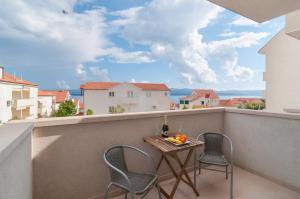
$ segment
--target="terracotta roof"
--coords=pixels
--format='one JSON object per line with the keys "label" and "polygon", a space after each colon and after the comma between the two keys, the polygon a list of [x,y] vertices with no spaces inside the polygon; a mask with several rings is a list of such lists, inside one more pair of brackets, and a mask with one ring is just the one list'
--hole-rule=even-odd
{"label": "terracotta roof", "polygon": [[39,90],[38,95],[41,96],[55,96],[55,99],[56,103],[61,103],[67,100],[69,93],[69,91],[63,90],[56,91],[50,90]]}
{"label": "terracotta roof", "polygon": [[[81,85],[80,88],[86,90],[106,90],[118,85],[123,84],[119,82],[88,82],[86,83]],[[153,83],[128,83],[136,86],[144,90],[162,91],[170,91],[170,90],[165,84]]]}
{"label": "terracotta roof", "polygon": [[262,103],[262,100],[258,98],[232,98],[234,99],[230,99],[220,100],[220,106],[227,107],[235,107],[242,103]]}
{"label": "terracotta roof", "polygon": [[12,75],[6,72],[4,72],[4,78],[0,77],[0,82],[4,82],[18,84],[23,85],[38,86],[37,84],[24,80],[18,77]]}
{"label": "terracotta roof", "polygon": [[55,96],[55,94],[53,92],[45,90],[39,90],[38,92],[38,96]]}
{"label": "terracotta roof", "polygon": [[195,101],[196,100],[203,97],[205,98],[214,99],[219,99],[219,97],[215,91],[210,89],[194,89],[192,95],[181,98],[181,100]]}

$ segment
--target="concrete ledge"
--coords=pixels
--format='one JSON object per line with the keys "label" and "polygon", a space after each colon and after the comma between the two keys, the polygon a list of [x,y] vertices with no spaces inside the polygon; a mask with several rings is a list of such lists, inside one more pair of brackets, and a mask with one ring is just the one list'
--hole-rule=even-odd
{"label": "concrete ledge", "polygon": [[24,122],[22,123],[17,123],[5,124],[2,126],[0,126],[0,162],[1,162],[27,137],[31,132],[33,127],[33,123]]}
{"label": "concrete ledge", "polygon": [[153,118],[162,117],[165,115],[171,116],[190,115],[196,114],[215,113],[219,113],[224,112],[224,108],[206,108],[208,109],[186,110],[163,111],[151,112],[143,112],[133,113],[111,114],[102,115],[84,116],[65,117],[47,118],[32,120],[34,123],[34,127],[54,126],[67,125],[78,124],[93,123],[110,121],[129,120],[148,118]]}
{"label": "concrete ledge", "polygon": [[259,116],[263,116],[277,118],[284,118],[289,119],[300,120],[300,114],[290,113],[280,113],[264,111],[256,110],[239,109],[235,108],[226,108],[224,109],[226,113],[234,113],[243,114]]}

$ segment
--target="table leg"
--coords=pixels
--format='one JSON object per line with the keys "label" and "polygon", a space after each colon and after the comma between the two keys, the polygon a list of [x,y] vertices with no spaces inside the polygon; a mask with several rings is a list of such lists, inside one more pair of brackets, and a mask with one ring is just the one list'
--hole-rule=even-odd
{"label": "table leg", "polygon": [[[183,171],[183,172],[187,179],[188,183],[186,182],[193,190],[198,197],[199,195],[199,194],[197,190],[196,189],[195,185],[190,178],[186,170],[186,165],[188,164],[183,164],[177,154],[174,154],[174,157],[180,166]],[[192,154],[193,150],[192,148],[189,152],[189,155]],[[188,156],[186,160],[188,162],[190,158],[190,156]]]}
{"label": "table leg", "polygon": [[[161,165],[162,161],[165,160],[168,166],[172,172],[176,179],[176,181],[172,189],[171,194],[169,194],[160,186],[161,193],[168,199],[172,199],[174,196],[180,182],[181,181],[185,182],[185,183],[191,187],[197,196],[199,196],[199,194],[196,189],[195,186],[188,175],[188,174],[186,171],[186,167],[190,159],[194,149],[190,149],[186,158],[184,162],[182,163],[177,154],[175,152],[173,156],[180,166],[180,170],[179,174],[177,174],[174,168],[168,159],[166,154],[163,153],[161,157],[157,166],[157,171]],[[186,181],[183,177],[183,175],[185,175],[187,179]]]}

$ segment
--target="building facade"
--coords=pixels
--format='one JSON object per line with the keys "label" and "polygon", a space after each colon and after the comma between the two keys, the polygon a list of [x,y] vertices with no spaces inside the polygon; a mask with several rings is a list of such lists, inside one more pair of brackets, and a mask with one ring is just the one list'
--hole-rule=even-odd
{"label": "building facade", "polygon": [[170,110],[170,89],[164,84],[140,83],[130,83],[108,82],[89,82],[80,86],[83,92],[84,113],[90,108],[95,114],[104,114],[118,112],[136,112],[153,111]]}
{"label": "building facade", "polygon": [[202,108],[215,107],[219,106],[219,97],[215,91],[214,90],[206,89],[194,89],[191,94],[192,95],[181,98],[180,99],[180,103],[179,108],[182,109],[193,109]]}
{"label": "building facade", "polygon": [[39,90],[38,95],[38,109],[39,117],[50,117],[59,109],[59,105],[67,100],[71,99],[70,98],[70,94],[69,91],[64,90],[60,90],[56,91],[57,90]]}
{"label": "building facade", "polygon": [[37,103],[38,93],[38,89],[37,85],[28,81],[5,72],[3,67],[0,66],[0,123],[3,123],[13,119],[32,119],[37,118],[37,113],[38,107]]}
{"label": "building facade", "polygon": [[[298,82],[300,78],[300,61],[299,57],[300,47],[300,40],[287,34],[286,28],[283,28],[280,32],[273,37],[259,52],[262,54],[264,54],[266,59],[265,64],[264,80],[266,84],[265,96],[266,100],[266,110],[274,112],[293,111],[300,112],[300,84],[296,82]],[[295,15],[299,22],[300,18],[300,15]]]}
{"label": "building facade", "polygon": [[55,103],[56,97],[55,99],[55,94],[54,94],[50,91],[43,90],[39,90],[38,93],[38,116],[41,117],[50,117],[54,114],[55,110]]}

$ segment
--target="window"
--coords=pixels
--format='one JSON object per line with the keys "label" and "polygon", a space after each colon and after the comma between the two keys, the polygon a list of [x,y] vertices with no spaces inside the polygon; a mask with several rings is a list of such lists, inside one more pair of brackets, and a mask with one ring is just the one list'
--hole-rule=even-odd
{"label": "window", "polygon": [[188,106],[189,102],[188,100],[187,100],[180,100],[180,104],[187,104]]}
{"label": "window", "polygon": [[154,105],[152,107],[153,110],[156,110],[157,107]]}
{"label": "window", "polygon": [[133,97],[134,95],[133,96],[133,91],[128,91],[127,94],[128,97]]}
{"label": "window", "polygon": [[151,97],[151,92],[149,91],[147,91],[146,94],[147,97]]}
{"label": "window", "polygon": [[109,97],[114,97],[115,94],[114,91],[110,91],[109,93]]}
{"label": "window", "polygon": [[201,105],[204,105],[204,101],[201,101]]}
{"label": "window", "polygon": [[12,103],[9,99],[7,102],[7,107],[10,107]]}
{"label": "window", "polygon": [[163,93],[166,95],[164,96],[168,96],[168,92]]}

